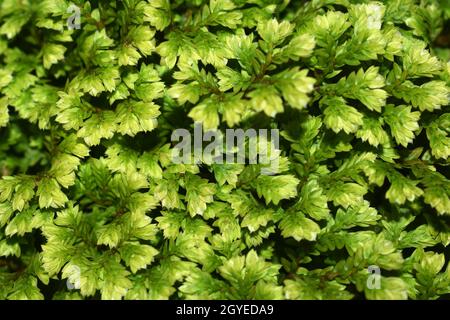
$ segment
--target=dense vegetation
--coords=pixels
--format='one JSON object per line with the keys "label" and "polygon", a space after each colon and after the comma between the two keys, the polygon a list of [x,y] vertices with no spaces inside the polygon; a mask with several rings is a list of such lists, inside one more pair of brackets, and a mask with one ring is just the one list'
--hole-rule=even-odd
{"label": "dense vegetation", "polygon": [[[449,27],[450,7],[448,1],[391,0],[382,2],[347,0],[126,0],[120,1],[0,0],[0,299],[429,299],[450,297],[450,183],[449,179],[450,131],[449,94],[450,72]],[[278,160],[278,171],[264,175],[265,163],[216,163],[203,156],[191,165],[173,162],[171,134],[178,128],[194,131],[194,122],[200,122],[205,130],[248,129],[279,129],[280,137],[279,151],[269,139],[247,139]]]}

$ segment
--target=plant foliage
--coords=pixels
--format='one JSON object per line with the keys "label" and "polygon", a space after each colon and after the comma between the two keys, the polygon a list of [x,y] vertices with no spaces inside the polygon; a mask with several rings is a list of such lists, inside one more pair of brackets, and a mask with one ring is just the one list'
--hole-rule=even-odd
{"label": "plant foliage", "polygon": [[[445,0],[389,0],[385,1],[329,0],[126,0],[120,1],[0,0],[0,299],[430,299],[450,297],[450,183],[449,179],[450,133],[449,93],[450,75],[449,25],[450,7]],[[175,164],[171,159],[173,129],[184,128],[194,131],[194,122],[201,122],[205,129],[257,128],[280,129],[279,171],[266,176],[264,164],[216,164],[202,158],[192,164]],[[369,266],[377,266],[381,273],[380,288],[368,288]],[[72,25],[78,8],[80,15],[78,27]],[[258,141],[266,149],[270,144]]]}

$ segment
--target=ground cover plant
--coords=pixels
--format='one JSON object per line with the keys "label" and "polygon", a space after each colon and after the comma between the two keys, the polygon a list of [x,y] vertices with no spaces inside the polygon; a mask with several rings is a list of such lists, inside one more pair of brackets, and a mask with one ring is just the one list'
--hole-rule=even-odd
{"label": "ground cover plant", "polygon": [[[120,1],[0,0],[0,299],[448,299],[450,294],[450,184],[449,177],[450,133],[449,93],[450,73],[449,26],[450,6],[448,1],[406,0],[372,1],[335,0],[126,0]],[[208,141],[193,135],[197,123],[204,132],[226,133],[228,129],[271,133],[244,138],[244,161],[220,161],[204,152]],[[184,161],[174,161],[174,131],[191,132],[194,146]],[[242,148],[226,148],[229,154],[242,152]]]}

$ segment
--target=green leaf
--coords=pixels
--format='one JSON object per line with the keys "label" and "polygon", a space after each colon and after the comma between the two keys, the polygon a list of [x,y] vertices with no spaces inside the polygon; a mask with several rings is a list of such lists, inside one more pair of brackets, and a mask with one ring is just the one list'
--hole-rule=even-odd
{"label": "green leaf", "polygon": [[140,51],[142,55],[147,56],[145,55],[150,55],[155,48],[155,46],[153,38],[156,32],[152,30],[146,26],[139,26],[134,28],[129,31],[128,36],[128,40]]}
{"label": "green leaf", "polygon": [[407,291],[408,287],[404,280],[400,278],[396,277],[381,277],[381,282],[380,289],[370,289],[366,287],[365,291],[366,298],[370,300],[406,300],[408,297]]}
{"label": "green leaf", "polygon": [[14,285],[11,292],[8,296],[8,299],[13,300],[43,300],[44,298],[43,294],[40,291],[37,285],[38,283],[37,278],[27,275],[29,276],[23,276],[14,282]]}
{"label": "green leaf", "polygon": [[122,134],[133,136],[140,132],[145,132],[152,131],[157,125],[157,117],[161,114],[158,106],[152,103],[139,102],[135,101],[128,102],[119,104],[116,110],[117,131]]}
{"label": "green leaf", "polygon": [[[254,250],[250,250],[246,256],[237,256],[225,262],[219,269],[220,275],[230,283],[232,287],[237,288],[239,293],[234,297],[243,299],[251,297],[252,286],[261,280],[265,280],[269,282],[274,282],[278,273],[278,271],[281,266],[267,262],[262,258],[258,256]],[[242,270],[246,270],[243,273]]]}
{"label": "green leaf", "polygon": [[357,131],[355,135],[363,141],[367,141],[370,145],[375,146],[382,145],[388,143],[389,139],[387,132],[383,129],[383,125],[382,118],[369,117],[365,116],[362,119],[362,123],[361,127]]}
{"label": "green leaf", "polygon": [[123,232],[122,231],[121,225],[117,223],[111,223],[101,227],[97,230],[97,239],[98,237],[97,244],[100,245],[107,245],[111,248],[117,247],[122,239]]}
{"label": "green leaf", "polygon": [[348,14],[338,11],[334,11],[330,10],[325,14],[316,16],[310,24],[308,25],[311,29],[315,37],[317,44],[322,47],[326,47],[330,41],[334,41],[340,38],[343,34],[351,25],[348,21]]}
{"label": "green leaf", "polygon": [[276,19],[272,19],[268,21],[262,21],[258,24],[257,29],[259,34],[264,41],[271,46],[275,47],[282,43],[286,37],[287,37],[293,32],[294,26],[287,21],[282,21],[280,24]]}
{"label": "green leaf", "polygon": [[299,180],[291,175],[270,176],[264,175],[260,175],[252,184],[256,190],[259,197],[264,197],[266,204],[273,202],[276,206],[282,199],[289,199],[295,197],[297,194],[297,187]]}
{"label": "green leaf", "polygon": [[[93,115],[89,119],[85,121],[81,129],[78,131],[77,136],[84,139],[87,145],[91,146],[99,144],[102,138],[112,138],[116,129],[117,124],[116,114],[111,111],[103,111]],[[122,131],[124,127],[126,126],[122,125]]]}
{"label": "green leaf", "polygon": [[[232,210],[226,207],[224,211],[219,209],[215,214],[217,218],[213,224],[213,226],[218,227],[223,238],[228,242],[235,240],[241,237],[241,229],[237,220]],[[211,211],[216,211],[215,207],[211,206]]]}
{"label": "green leaf", "polygon": [[218,107],[214,100],[208,98],[203,101],[192,109],[188,115],[196,122],[201,123],[204,130],[216,129],[219,124]]}
{"label": "green leaf", "polygon": [[0,69],[0,88],[6,87],[13,79],[12,72],[6,69]]}
{"label": "green leaf", "polygon": [[409,41],[405,46],[404,53],[402,57],[403,63],[403,67],[407,73],[409,77],[417,77],[421,76],[430,77],[440,72],[442,68],[442,64],[440,62],[437,57],[431,55],[429,51],[425,49],[426,44],[424,42],[416,41]]}
{"label": "green leaf", "polygon": [[427,82],[419,86],[415,85],[409,81],[405,81],[393,91],[394,96],[412,104],[414,107],[418,107],[422,111],[426,111],[424,110],[432,111],[436,109],[440,109],[442,105],[447,105],[449,101],[448,98],[448,89],[445,82],[439,81],[433,81]]}
{"label": "green leaf", "polygon": [[44,178],[39,182],[38,187],[36,194],[39,198],[39,206],[42,208],[48,208],[50,207],[55,208],[62,207],[68,200],[67,196],[62,192],[56,180],[48,178]]}
{"label": "green leaf", "polygon": [[363,115],[354,108],[347,105],[345,99],[338,97],[331,98],[325,98],[320,101],[327,106],[324,112],[324,122],[328,128],[332,129],[336,133],[342,130],[346,133],[352,133],[357,131],[359,127],[363,124]]}
{"label": "green leaf", "polygon": [[399,174],[397,174],[389,178],[391,185],[386,193],[386,197],[390,202],[399,204],[403,204],[406,200],[410,201],[414,201],[415,198],[423,194],[422,190],[416,186],[418,182],[406,178]]}
{"label": "green leaf", "polygon": [[273,55],[273,61],[278,64],[286,62],[290,60],[297,61],[301,58],[311,56],[312,53],[315,46],[315,38],[310,34],[306,33],[296,35],[291,39],[287,45],[279,49],[275,49]]}
{"label": "green leaf", "polygon": [[277,91],[274,87],[261,87],[250,92],[248,95],[251,99],[251,104],[253,108],[257,111],[264,111],[265,114],[270,117],[275,117],[276,114],[283,112],[284,108],[283,106],[283,102]]}
{"label": "green leaf", "polygon": [[359,184],[353,183],[346,183],[339,181],[331,186],[327,192],[327,196],[333,201],[335,205],[340,205],[346,208],[351,205],[355,205],[363,201],[363,196],[367,193],[367,189]]}
{"label": "green leaf", "polygon": [[308,276],[303,275],[296,280],[285,280],[285,295],[287,299],[292,300],[347,300],[353,298],[352,294],[345,290],[346,286],[335,280],[326,282],[320,281],[320,277],[316,276]]}
{"label": "green leaf", "polygon": [[440,174],[435,172],[426,172],[424,177],[421,182],[425,186],[423,195],[425,203],[430,205],[437,210],[438,214],[450,214],[450,181]]}
{"label": "green leaf", "polygon": [[163,230],[164,237],[170,239],[174,239],[180,234],[182,226],[184,225],[184,221],[186,217],[185,213],[174,211],[163,211],[161,216],[156,218],[159,228]]}
{"label": "green leaf", "polygon": [[39,228],[47,222],[51,217],[50,213],[38,211],[34,208],[30,208],[19,213],[10,221],[5,230],[5,235],[10,236],[16,234],[20,236],[30,232],[34,229]]}
{"label": "green leaf", "polygon": [[149,21],[151,25],[153,25],[156,29],[160,31],[168,27],[172,20],[172,16],[170,4],[169,0],[157,0],[153,1],[150,1],[150,3],[146,4],[144,8],[144,15],[145,13],[144,21]]}
{"label": "green leaf", "polygon": [[340,79],[336,85],[328,85],[337,91],[338,93],[347,98],[360,100],[369,110],[374,110],[381,113],[381,108],[385,105],[388,95],[386,91],[382,89],[385,84],[385,79],[378,73],[379,67],[371,66],[365,71],[361,68],[356,73],[352,72],[348,77]]}
{"label": "green leaf", "polygon": [[282,94],[283,98],[293,107],[299,109],[305,108],[310,99],[308,96],[308,93],[312,92],[314,88],[315,79],[307,76],[309,70],[301,70],[298,68],[292,68],[294,69],[289,69],[273,76],[273,80],[275,81],[275,85]]}
{"label": "green leaf", "polygon": [[144,268],[153,262],[154,258],[158,253],[158,250],[148,245],[143,245],[136,242],[127,242],[119,247],[119,251],[121,255],[121,258],[125,261],[126,265],[130,267],[132,273],[135,273],[139,270]]}
{"label": "green leaf", "polygon": [[377,220],[381,217],[374,208],[370,207],[369,202],[365,201],[361,204],[357,204],[350,207],[346,210],[338,209],[336,215],[334,222],[331,226],[332,229],[346,229],[351,228],[355,226],[367,227],[376,224]]}
{"label": "green leaf", "polygon": [[66,47],[62,45],[58,44],[53,44],[52,43],[44,45],[43,50],[43,63],[44,67],[48,69],[49,68],[60,60],[64,59],[64,54],[66,50]]}
{"label": "green leaf", "polygon": [[251,83],[251,79],[249,74],[245,70],[241,70],[241,72],[238,72],[228,67],[224,66],[217,71],[216,75],[219,80],[218,84],[220,91],[224,92],[233,89],[234,92],[238,92],[242,89],[246,89]]}
{"label": "green leaf", "polygon": [[206,209],[207,204],[213,201],[213,195],[215,194],[216,188],[214,184],[206,182],[208,181],[195,175],[187,174],[185,179],[186,191],[186,196],[187,208],[191,216],[202,215]]}
{"label": "green leaf", "polygon": [[179,183],[175,180],[160,180],[155,188],[154,193],[155,191],[155,197],[160,201],[163,206],[169,209],[176,208],[184,208],[183,204],[181,203],[180,196],[178,192],[179,188]]}
{"label": "green leaf", "polygon": [[450,126],[450,114],[446,113],[438,118],[437,120],[432,122],[426,129],[427,138],[429,139],[432,154],[437,158],[442,158],[447,159],[450,155],[450,138],[448,134]]}
{"label": "green leaf", "polygon": [[31,11],[27,10],[24,11],[16,9],[14,13],[6,18],[1,17],[4,19],[3,23],[0,28],[0,34],[5,35],[9,39],[14,38],[21,30],[24,25],[28,22],[31,17]]}
{"label": "green leaf", "polygon": [[411,107],[405,106],[398,106],[388,105],[385,109],[383,116],[386,122],[390,127],[392,134],[397,142],[405,147],[410,143],[412,143],[415,137],[414,132],[418,130],[419,128],[418,120],[420,119],[420,113],[416,111],[417,112],[411,112]]}
{"label": "green leaf", "polygon": [[224,164],[213,164],[212,167],[213,172],[216,179],[220,186],[224,185],[226,183],[230,184],[232,186],[236,187],[236,182],[237,184],[239,174],[243,171],[244,167],[243,165],[239,164],[226,163]]}
{"label": "green leaf", "polygon": [[9,242],[5,239],[1,240],[0,241],[0,256],[4,257],[13,256],[19,257],[21,255],[21,251],[19,243],[15,242]]}
{"label": "green leaf", "polygon": [[103,272],[105,276],[102,285],[101,292],[101,296],[102,300],[119,300],[123,298],[132,284],[128,277],[129,273],[115,258],[111,258],[105,261]]}
{"label": "green leaf", "polygon": [[224,299],[228,297],[222,292],[223,282],[217,279],[213,278],[211,274],[200,270],[196,270],[196,272],[192,272],[186,279],[179,289],[183,296],[184,296],[188,299]]}
{"label": "green leaf", "polygon": [[219,25],[233,29],[241,23],[242,13],[238,11],[233,11],[236,7],[232,0],[210,0],[209,6],[205,6],[202,11],[201,19],[203,24],[210,25]]}
{"label": "green leaf", "polygon": [[287,211],[284,215],[279,224],[281,231],[282,236],[287,238],[292,236],[295,240],[300,241],[303,239],[310,241],[316,240],[317,235],[320,231],[319,225],[312,220],[305,217],[305,215],[299,212],[291,211]]}
{"label": "green leaf", "polygon": [[309,180],[302,188],[300,194],[300,200],[295,206],[300,210],[311,217],[316,220],[320,220],[325,219],[329,217],[329,211],[327,203],[327,198],[324,194],[322,189],[319,185],[316,180]]}

